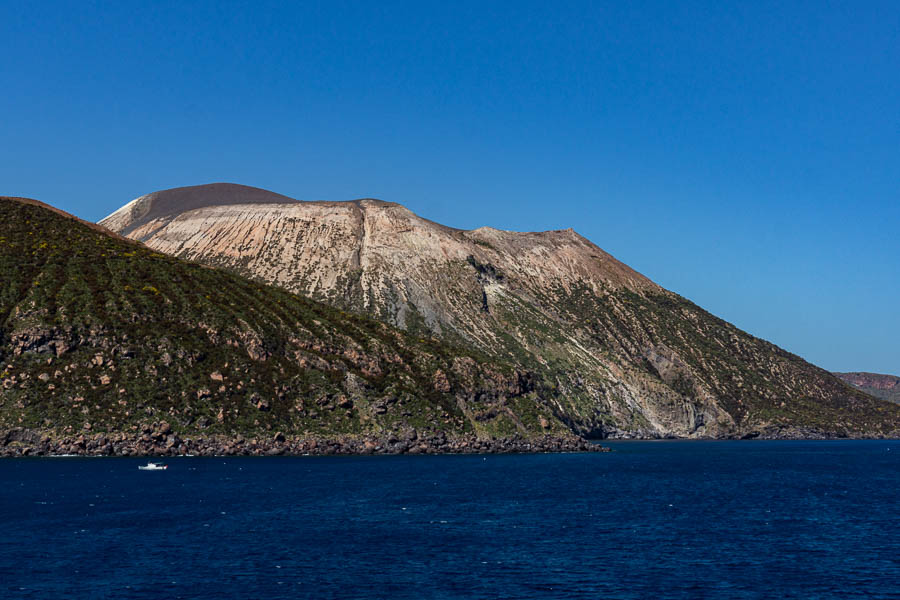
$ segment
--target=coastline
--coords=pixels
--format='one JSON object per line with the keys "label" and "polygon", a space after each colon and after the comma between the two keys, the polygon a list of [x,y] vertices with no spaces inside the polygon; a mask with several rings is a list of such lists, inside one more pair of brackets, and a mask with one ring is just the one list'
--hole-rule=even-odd
{"label": "coastline", "polygon": [[602,439],[606,441],[630,441],[681,440],[685,441],[700,440],[712,441],[719,440],[851,440],[881,439],[885,440],[900,439],[900,431],[896,430],[886,433],[872,433],[856,431],[831,431],[816,427],[812,427],[788,425],[772,425],[743,431],[736,431],[724,432],[720,435],[709,436],[705,435],[687,436],[664,435],[653,432],[613,432]]}
{"label": "coastline", "polygon": [[269,437],[234,435],[180,435],[172,431],[164,422],[154,430],[135,434],[99,432],[62,436],[49,432],[18,428],[0,432],[0,458],[9,457],[107,456],[116,457],[233,456],[330,456],[428,454],[433,455],[610,452],[611,448],[601,442],[676,441],[830,440],[885,440],[900,439],[900,435],[863,435],[845,432],[827,432],[813,428],[779,427],[714,437],[636,436],[632,435],[610,436],[601,440],[591,440],[575,436],[549,435],[530,437],[479,438],[473,434],[449,436],[441,432],[423,434],[410,429],[401,434],[340,436],[274,434]]}
{"label": "coastline", "polygon": [[503,454],[528,453],[609,452],[609,448],[579,437],[565,436],[514,437],[479,439],[473,434],[451,437],[439,432],[426,434],[408,431],[401,435],[390,434],[383,436],[289,436],[278,432],[267,438],[247,436],[204,435],[182,437],[164,426],[152,432],[139,434],[99,433],[56,437],[49,433],[19,428],[0,433],[0,457],[53,456],[108,456],[159,457],[187,455],[202,456],[256,456],[450,454]]}

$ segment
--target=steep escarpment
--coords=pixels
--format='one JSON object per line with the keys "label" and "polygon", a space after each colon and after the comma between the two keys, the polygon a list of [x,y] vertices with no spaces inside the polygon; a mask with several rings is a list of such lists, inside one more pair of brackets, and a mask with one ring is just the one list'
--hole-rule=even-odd
{"label": "steep escarpment", "polygon": [[345,202],[241,202],[238,188],[220,203],[221,188],[198,186],[190,192],[205,199],[180,212],[152,208],[180,190],[158,192],[134,201],[147,206],[145,217],[124,208],[101,223],[165,253],[233,271],[402,328],[419,337],[433,336],[538,374],[548,385],[547,400],[573,431],[594,436],[702,436],[787,435],[821,432],[830,435],[885,435],[898,428],[896,410],[847,385],[833,375],[740,330],[642,276],[571,230],[519,233],[485,227],[467,232],[424,220],[398,204],[368,199]]}
{"label": "steep escarpment", "polygon": [[452,450],[493,439],[519,439],[518,446],[545,436],[572,439],[539,375],[478,353],[411,336],[388,325],[225,272],[174,258],[89,225],[33,201],[0,197],[0,444],[39,440],[98,436],[128,444],[137,451],[193,449],[186,437],[276,439],[297,444],[308,439],[342,440],[343,448],[364,448],[362,439],[383,450],[387,442]]}
{"label": "steep escarpment", "polygon": [[847,383],[864,392],[872,396],[898,403],[900,403],[900,377],[889,375],[861,372],[850,372],[848,373],[833,373],[838,377]]}

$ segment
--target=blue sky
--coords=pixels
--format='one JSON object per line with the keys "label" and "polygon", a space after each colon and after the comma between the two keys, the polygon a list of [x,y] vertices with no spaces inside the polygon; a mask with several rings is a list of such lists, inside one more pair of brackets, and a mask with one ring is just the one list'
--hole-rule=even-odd
{"label": "blue sky", "polygon": [[485,225],[516,230],[573,228],[626,263],[712,312],[827,369],[900,373],[900,4],[893,2],[466,2],[44,2],[0,2],[0,194],[34,197],[95,221],[134,197],[159,189],[224,180],[257,186],[305,200],[374,197],[400,202],[424,217],[464,229]]}

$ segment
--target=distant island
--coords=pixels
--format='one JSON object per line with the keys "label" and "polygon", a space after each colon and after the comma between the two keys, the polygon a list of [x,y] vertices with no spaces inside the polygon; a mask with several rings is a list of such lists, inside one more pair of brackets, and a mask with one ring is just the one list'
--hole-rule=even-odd
{"label": "distant island", "polygon": [[131,202],[95,226],[32,199],[0,198],[0,454],[111,454],[122,455],[596,451],[589,438],[765,438],[896,437],[900,431],[900,406],[856,381],[845,381],[733,326],[635,272],[572,230],[522,233],[483,228],[465,232],[421,219],[400,205],[371,199],[348,202],[302,202],[244,185],[216,184],[156,192]]}
{"label": "distant island", "polygon": [[897,403],[900,403],[900,377],[894,375],[890,375],[861,372],[852,372],[848,373],[835,373],[839,378],[870,395]]}

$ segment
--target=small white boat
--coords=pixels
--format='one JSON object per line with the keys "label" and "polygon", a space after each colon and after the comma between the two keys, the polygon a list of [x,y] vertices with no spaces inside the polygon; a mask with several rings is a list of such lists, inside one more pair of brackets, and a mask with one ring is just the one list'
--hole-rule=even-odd
{"label": "small white boat", "polygon": [[153,462],[148,462],[148,464],[139,466],[139,470],[147,470],[151,471],[160,470],[167,470],[167,465],[159,463]]}

